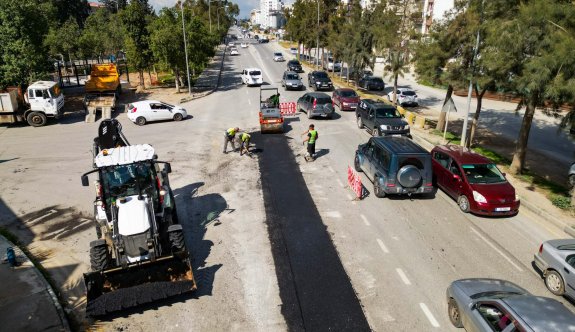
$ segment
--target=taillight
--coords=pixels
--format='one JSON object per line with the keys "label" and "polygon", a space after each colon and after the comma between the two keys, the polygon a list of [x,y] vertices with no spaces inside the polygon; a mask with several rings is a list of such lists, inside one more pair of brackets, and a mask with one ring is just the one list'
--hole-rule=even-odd
{"label": "taillight", "polygon": [[427,183],[426,186],[431,187],[433,186],[433,183]]}
{"label": "taillight", "polygon": [[539,252],[541,255],[543,248],[543,244],[541,244],[539,248]]}
{"label": "taillight", "polygon": [[162,190],[161,189],[160,181],[158,176],[156,176],[157,184],[159,192],[160,193],[159,198],[160,204],[163,204],[164,200],[164,195],[166,193]]}
{"label": "taillight", "polygon": [[314,99],[313,106],[311,107],[316,108],[317,103],[317,99]]}
{"label": "taillight", "polygon": [[130,110],[131,113],[135,113],[137,110],[137,108],[135,107]]}

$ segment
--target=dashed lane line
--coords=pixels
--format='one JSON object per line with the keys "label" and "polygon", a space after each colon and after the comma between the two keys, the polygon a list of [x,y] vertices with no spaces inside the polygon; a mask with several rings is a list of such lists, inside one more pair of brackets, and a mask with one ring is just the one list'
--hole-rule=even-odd
{"label": "dashed lane line", "polygon": [[411,283],[409,279],[407,277],[403,270],[399,268],[396,268],[396,271],[399,276],[406,286],[407,285],[411,285]]}
{"label": "dashed lane line", "polygon": [[388,249],[383,242],[383,241],[378,238],[379,239],[376,239],[377,242],[383,252],[387,254],[389,253],[389,250]]}
{"label": "dashed lane line", "polygon": [[338,211],[328,211],[324,212],[324,215],[331,218],[342,218],[342,216],[340,212]]}
{"label": "dashed lane line", "polygon": [[362,214],[360,214],[360,216],[366,226],[371,226],[371,225],[367,218]]}
{"label": "dashed lane line", "polygon": [[425,303],[419,303],[421,309],[424,313],[432,326],[436,328],[440,327],[439,323],[438,322],[433,315]]}
{"label": "dashed lane line", "polygon": [[488,240],[482,235],[475,229],[475,228],[471,227],[469,228],[481,239],[486,243],[493,249],[498,253],[512,265],[519,271],[523,273],[523,269],[519,266],[509,257],[505,254],[492,243]]}
{"label": "dashed lane line", "polygon": [[342,181],[338,178],[337,181],[339,185],[343,188],[345,187],[345,186]]}

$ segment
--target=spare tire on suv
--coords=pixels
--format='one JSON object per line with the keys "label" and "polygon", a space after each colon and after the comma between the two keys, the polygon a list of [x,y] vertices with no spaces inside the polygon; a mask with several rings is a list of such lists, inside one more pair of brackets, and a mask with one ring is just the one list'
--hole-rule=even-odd
{"label": "spare tire on suv", "polygon": [[416,187],[420,185],[422,180],[422,176],[420,170],[416,166],[412,165],[405,165],[398,171],[397,176],[398,183],[407,188],[412,188]]}

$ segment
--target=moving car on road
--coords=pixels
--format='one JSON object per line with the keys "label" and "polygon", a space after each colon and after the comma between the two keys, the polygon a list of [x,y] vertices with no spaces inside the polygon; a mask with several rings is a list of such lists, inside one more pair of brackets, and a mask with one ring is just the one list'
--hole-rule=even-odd
{"label": "moving car on road", "polygon": [[[403,106],[418,106],[418,102],[417,95],[414,90],[403,88],[398,88],[397,91],[396,101],[398,105]],[[394,92],[392,91],[388,93],[387,97],[389,101],[393,101],[393,96]]]}
{"label": "moving car on road", "polygon": [[287,62],[287,70],[289,71],[293,71],[297,73],[302,73],[303,71],[301,63],[297,60],[291,60]]}
{"label": "moving car on road", "polygon": [[235,48],[231,48],[230,51],[230,55],[234,56],[235,55],[239,55],[239,53],[237,49],[238,48],[233,47]]}
{"label": "moving car on road", "polygon": [[131,103],[127,105],[127,117],[136,124],[141,126],[146,124],[147,122],[165,120],[169,120],[180,121],[187,117],[187,111],[181,106],[168,104],[160,101],[152,100],[145,100]]}
{"label": "moving car on road", "polygon": [[305,87],[301,80],[300,76],[297,73],[293,71],[285,71],[282,77],[281,83],[283,88],[284,86],[286,90],[294,89],[292,90],[301,90],[305,89]]}
{"label": "moving car on road", "polygon": [[263,83],[263,78],[261,70],[258,68],[247,68],[242,71],[241,77],[242,83],[242,84],[246,84],[248,86],[261,86]]}
{"label": "moving car on road", "polygon": [[332,95],[333,105],[339,107],[340,111],[351,110],[351,111],[355,110],[358,104],[359,104],[360,98],[354,90],[349,88],[341,88],[335,90]]}
{"label": "moving car on road", "polygon": [[285,61],[285,60],[282,53],[280,52],[274,52],[273,60],[276,62],[281,62]]}
{"label": "moving car on road", "polygon": [[493,162],[487,158],[462,147],[454,145],[437,146],[432,150],[434,175],[436,184],[450,196],[456,200],[461,210],[466,213],[471,212],[477,214],[490,216],[511,215],[516,215],[521,204],[513,186],[509,183]]}
{"label": "moving car on road", "polygon": [[461,279],[453,282],[446,291],[449,319],[454,326],[460,328],[464,327],[467,332],[491,332],[495,331],[506,332],[542,331],[551,332],[575,331],[575,315],[561,303],[553,299],[531,295],[528,291],[508,281],[495,279]]}
{"label": "moving car on road", "polygon": [[385,85],[382,79],[378,77],[372,76],[365,76],[361,78],[360,78],[358,82],[358,85],[363,88],[369,91],[374,90],[384,91]]}
{"label": "moving car on road", "polygon": [[362,99],[356,109],[356,120],[358,128],[365,128],[369,130],[374,137],[381,136],[404,136],[411,137],[409,124],[404,119],[395,106],[371,99]]}
{"label": "moving car on road", "polygon": [[242,48],[247,48],[248,46],[248,44],[246,43],[241,43],[240,46]]}
{"label": "moving car on road", "polygon": [[305,112],[309,118],[316,117],[316,116],[320,117],[333,118],[335,112],[334,109],[331,98],[326,93],[311,92],[313,93],[307,93],[298,99],[297,104],[297,110],[300,112]]}
{"label": "moving car on road", "polygon": [[547,289],[555,295],[560,296],[566,295],[575,300],[575,239],[556,239],[543,242],[539,248],[539,250],[534,256],[534,262],[538,269],[542,272]]}
{"label": "moving car on road", "polygon": [[290,48],[290,53],[294,55],[298,54],[297,53],[297,48],[293,47]]}
{"label": "moving car on road", "polygon": [[324,71],[312,71],[312,72],[308,74],[308,85],[313,88],[317,91],[322,89],[331,90],[333,89],[333,84],[327,73]]}
{"label": "moving car on road", "polygon": [[427,151],[406,137],[372,137],[367,143],[359,145],[354,158],[354,166],[356,171],[365,173],[368,178],[373,182],[374,193],[376,197],[382,198],[389,194],[433,194],[431,155]]}

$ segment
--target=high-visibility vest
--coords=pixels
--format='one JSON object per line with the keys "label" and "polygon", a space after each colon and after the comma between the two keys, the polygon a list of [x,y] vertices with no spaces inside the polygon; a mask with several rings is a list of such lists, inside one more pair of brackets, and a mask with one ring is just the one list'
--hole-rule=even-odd
{"label": "high-visibility vest", "polygon": [[314,144],[318,136],[318,134],[316,130],[310,130],[309,132],[310,136],[308,142],[310,144]]}
{"label": "high-visibility vest", "polygon": [[235,136],[236,132],[235,133],[235,128],[229,128],[226,132],[227,135],[231,137]]}
{"label": "high-visibility vest", "polygon": [[249,134],[245,133],[243,133],[241,137],[241,140],[244,142],[249,141],[251,137]]}

